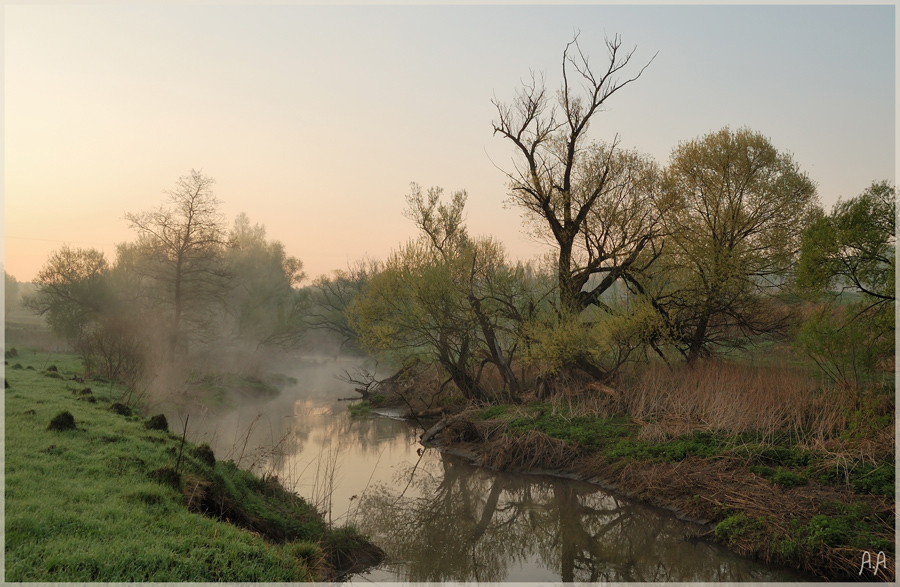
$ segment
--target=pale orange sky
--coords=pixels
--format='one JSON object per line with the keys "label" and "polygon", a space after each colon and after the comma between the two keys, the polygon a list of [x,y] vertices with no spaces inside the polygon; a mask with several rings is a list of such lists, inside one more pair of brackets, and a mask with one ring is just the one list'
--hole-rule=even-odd
{"label": "pale orange sky", "polygon": [[243,211],[303,262],[312,278],[367,255],[382,258],[415,233],[411,222],[402,216],[409,183],[467,190],[469,232],[496,235],[516,258],[533,258],[541,249],[523,235],[518,210],[505,208],[505,177],[513,152],[507,143],[491,134],[492,98],[508,101],[530,69],[546,72],[548,88],[557,88],[562,50],[577,27],[582,45],[598,68],[605,65],[604,34],[620,33],[640,64],[659,54],[642,78],[615,96],[592,128],[592,138],[610,140],[618,132],[624,146],[647,152],[663,164],[679,141],[692,139],[725,126],[748,126],[769,136],[777,148],[789,151],[816,183],[826,208],[840,196],[853,197],[875,180],[895,179],[895,7],[539,6],[50,6],[5,6],[4,169],[5,269],[21,281],[31,280],[50,253],[64,244],[102,249],[112,261],[115,243],[135,238],[122,216],[158,205],[177,178],[195,168],[216,179],[216,192],[230,221]]}

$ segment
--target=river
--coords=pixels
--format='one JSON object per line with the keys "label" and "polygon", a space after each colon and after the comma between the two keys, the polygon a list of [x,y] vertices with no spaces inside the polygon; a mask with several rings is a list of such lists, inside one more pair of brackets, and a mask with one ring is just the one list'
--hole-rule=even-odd
{"label": "river", "polygon": [[546,476],[497,472],[473,466],[465,459],[418,445],[419,428],[397,418],[396,410],[351,417],[345,398],[355,396],[352,387],[333,376],[353,366],[354,361],[305,359],[284,370],[301,382],[284,389],[279,399],[233,411],[224,418],[191,417],[192,437],[210,443],[219,459],[235,459],[242,466],[278,476],[283,485],[315,503],[329,521],[337,525],[353,523],[389,554],[379,567],[351,578],[349,582],[538,581],[624,581],[735,582],[804,581],[810,578],[788,570],[773,568],[741,557],[710,541],[693,539],[695,528],[666,511],[618,497],[587,483]]}

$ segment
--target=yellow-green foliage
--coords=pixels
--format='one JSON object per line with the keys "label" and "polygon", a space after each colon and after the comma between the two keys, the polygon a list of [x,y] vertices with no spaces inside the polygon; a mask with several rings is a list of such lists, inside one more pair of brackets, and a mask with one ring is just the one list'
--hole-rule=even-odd
{"label": "yellow-green foliage", "polygon": [[532,322],[526,326],[526,333],[531,342],[524,355],[525,362],[538,367],[543,372],[553,374],[562,372],[583,359],[608,371],[613,371],[628,360],[645,356],[645,349],[651,339],[665,340],[664,322],[648,302],[637,298],[629,304],[628,310],[617,312],[597,312],[589,318],[585,314],[564,317],[552,324]]}

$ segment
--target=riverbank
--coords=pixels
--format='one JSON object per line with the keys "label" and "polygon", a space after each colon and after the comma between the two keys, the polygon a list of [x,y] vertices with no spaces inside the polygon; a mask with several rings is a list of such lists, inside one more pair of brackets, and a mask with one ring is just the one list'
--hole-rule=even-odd
{"label": "riverbank", "polygon": [[77,356],[8,349],[6,358],[5,421],[6,581],[72,582],[301,581],[330,581],[379,561],[384,554],[351,527],[329,528],[319,513],[300,497],[283,489],[274,476],[261,478],[238,468],[232,461],[219,462],[207,445],[194,446],[159,415],[147,418],[120,402],[126,391],[110,383],[79,379],[82,370]]}
{"label": "riverbank", "polygon": [[894,498],[894,463],[846,463],[843,471],[833,470],[827,456],[789,443],[774,444],[746,435],[737,437],[715,432],[693,432],[654,442],[639,438],[640,425],[625,415],[606,417],[583,414],[563,406],[537,402],[525,405],[476,408],[443,418],[422,436],[424,441],[492,469],[551,474],[587,481],[619,494],[674,511],[682,519],[703,523],[707,536],[746,556],[769,563],[790,567],[824,580],[895,580]]}

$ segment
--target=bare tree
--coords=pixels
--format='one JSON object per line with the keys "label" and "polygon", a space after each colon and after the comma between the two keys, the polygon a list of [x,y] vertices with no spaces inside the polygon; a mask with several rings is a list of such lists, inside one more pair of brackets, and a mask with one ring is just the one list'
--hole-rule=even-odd
{"label": "bare tree", "polygon": [[129,213],[124,216],[138,233],[138,249],[142,260],[134,268],[151,281],[146,291],[158,306],[170,311],[167,352],[170,360],[174,360],[179,344],[188,342],[184,331],[186,324],[202,328],[210,301],[219,300],[224,292],[223,282],[222,253],[225,240],[224,216],[218,211],[219,202],[212,190],[214,179],[192,169],[190,174],[179,178],[175,190],[167,191],[168,201],[154,210],[137,213]]}
{"label": "bare tree", "polygon": [[[519,157],[515,171],[507,174],[510,181],[510,200],[524,209],[558,248],[558,280],[560,300],[564,310],[576,313],[598,300],[600,295],[634,263],[652,239],[658,216],[652,212],[653,194],[655,165],[633,154],[619,154],[617,139],[607,146],[601,143],[586,144],[587,131],[591,121],[610,97],[642,75],[649,63],[623,82],[618,76],[631,64],[635,50],[623,54],[620,38],[607,39],[608,64],[602,74],[596,74],[579,45],[577,35],[563,51],[562,69],[563,81],[554,104],[543,83],[532,74],[530,82],[525,82],[512,105],[493,100],[499,116],[493,124],[494,132],[512,142]],[[609,216],[601,215],[600,210],[631,199],[630,207],[641,201],[642,207],[623,214],[624,208]],[[582,291],[592,276],[602,272],[606,277],[587,292]],[[575,84],[580,81],[581,92]]]}

